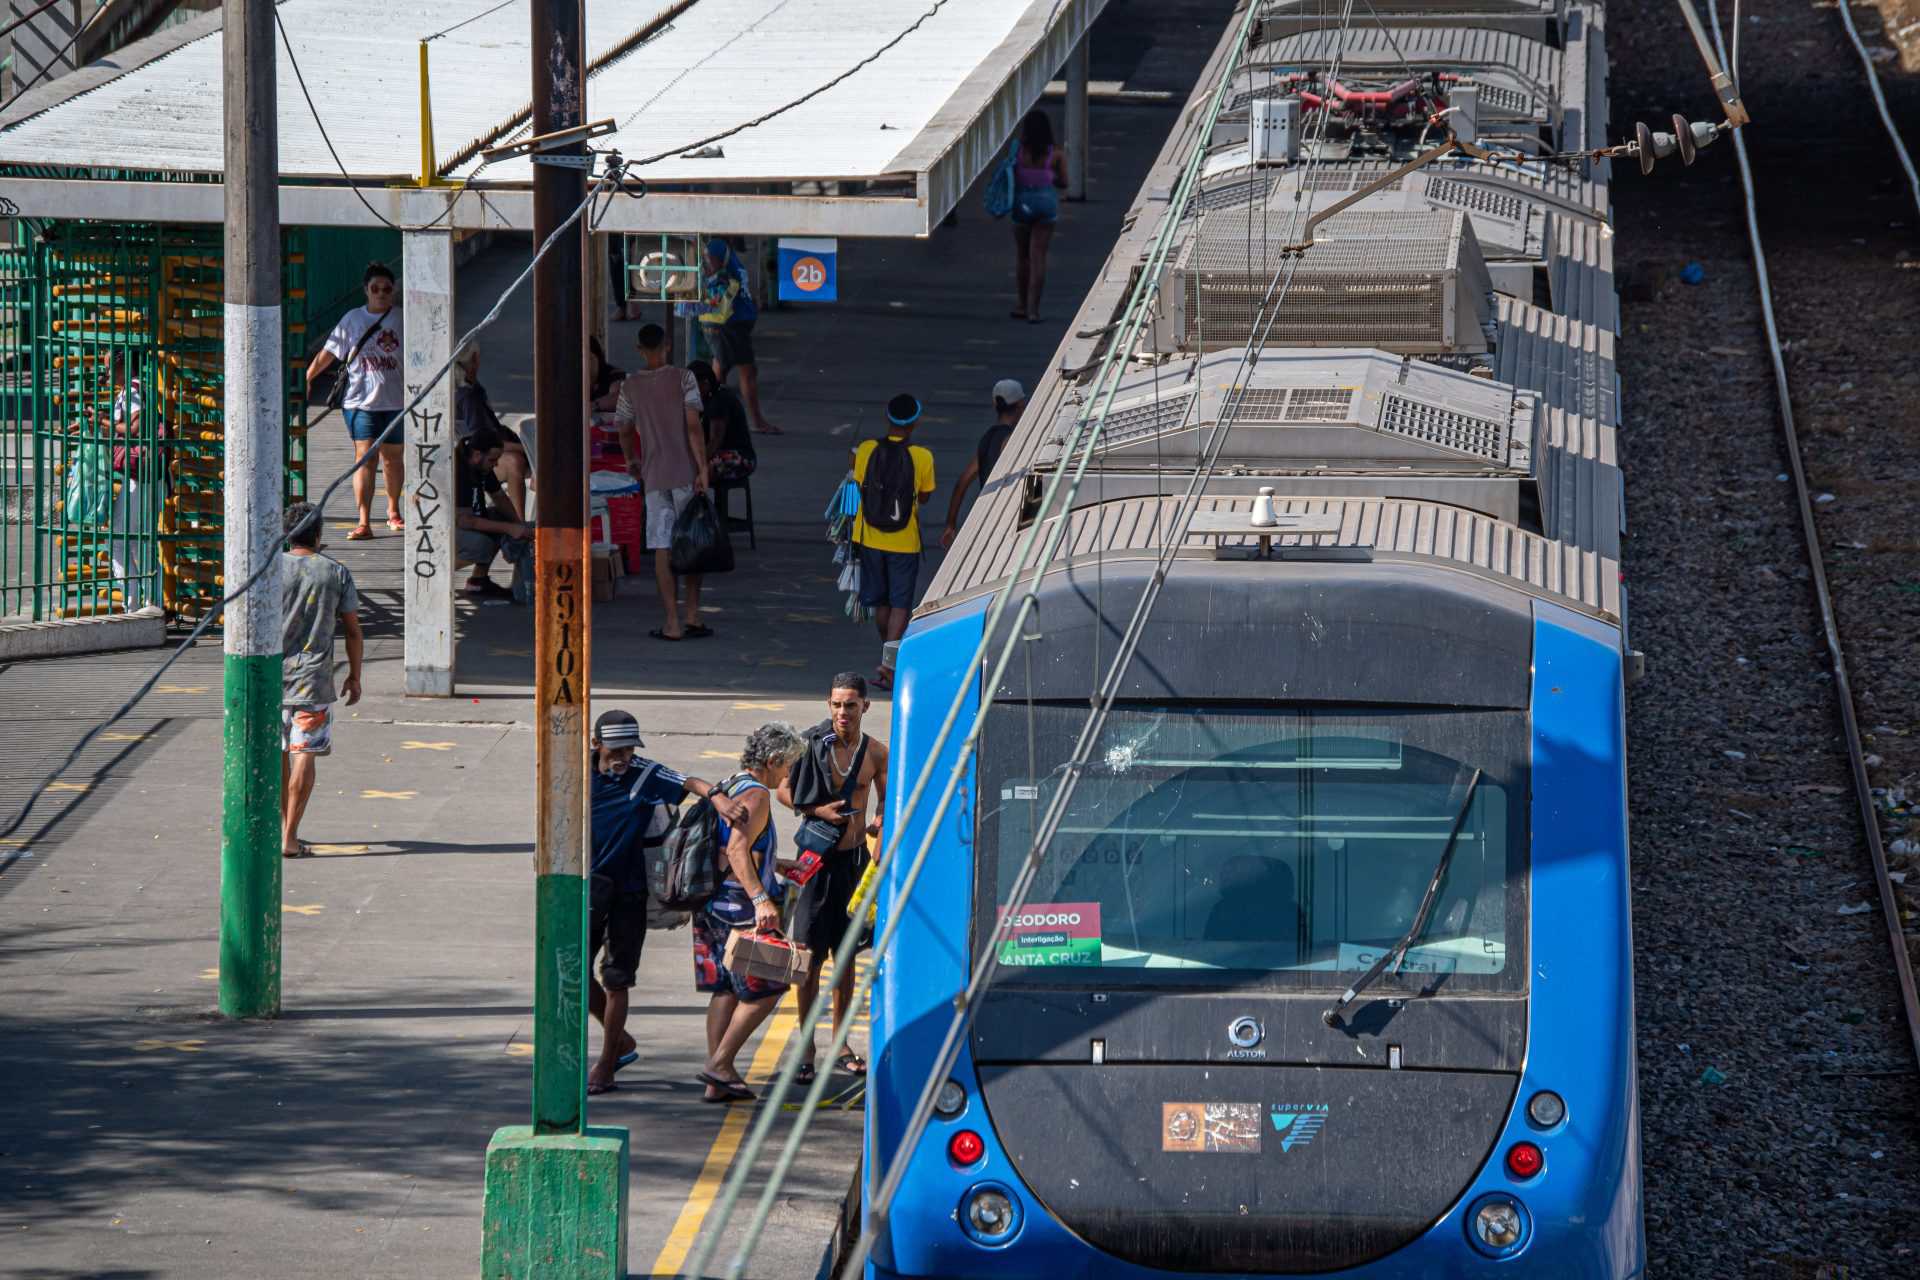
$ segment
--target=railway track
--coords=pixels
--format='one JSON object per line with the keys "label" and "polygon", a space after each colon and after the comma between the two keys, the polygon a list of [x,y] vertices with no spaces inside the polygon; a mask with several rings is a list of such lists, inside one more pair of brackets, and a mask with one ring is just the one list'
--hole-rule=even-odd
{"label": "railway track", "polygon": [[[1762,0],[1743,6],[1742,84],[1756,124],[1746,132],[1778,335],[1758,305],[1739,158],[1723,150],[1693,169],[1615,184],[1626,316],[1621,348],[1631,533],[1625,561],[1634,601],[1635,645],[1648,650],[1652,676],[1630,695],[1640,1042],[1650,1275],[1865,1276],[1909,1274],[1920,1251],[1911,1198],[1920,1165],[1910,929],[1920,875],[1901,829],[1920,764],[1911,733],[1920,713],[1911,639],[1920,604],[1902,585],[1920,578],[1920,544],[1914,543],[1920,436],[1908,420],[1920,379],[1890,352],[1908,349],[1920,276],[1901,268],[1920,222],[1837,14]],[[1643,4],[1620,14],[1613,54],[1616,123],[1665,109],[1706,111],[1683,93],[1692,49],[1670,4]],[[1914,120],[1912,82],[1888,78],[1893,120]],[[1679,279],[1689,262],[1705,270],[1698,285]],[[1778,424],[1779,404],[1794,413],[1790,434]]]}

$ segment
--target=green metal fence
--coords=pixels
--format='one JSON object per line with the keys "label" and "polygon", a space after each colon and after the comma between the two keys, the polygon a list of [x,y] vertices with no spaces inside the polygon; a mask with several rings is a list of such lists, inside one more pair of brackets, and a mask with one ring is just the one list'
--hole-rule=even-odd
{"label": "green metal fence", "polygon": [[[38,619],[99,615],[156,604],[181,617],[197,617],[223,594],[223,321],[221,228],[213,226],[16,221],[10,245],[0,249],[0,567],[0,617]],[[358,296],[359,270],[369,257],[398,252],[396,234],[290,228],[285,237],[286,492],[290,500],[306,494],[305,359],[316,340]]]}

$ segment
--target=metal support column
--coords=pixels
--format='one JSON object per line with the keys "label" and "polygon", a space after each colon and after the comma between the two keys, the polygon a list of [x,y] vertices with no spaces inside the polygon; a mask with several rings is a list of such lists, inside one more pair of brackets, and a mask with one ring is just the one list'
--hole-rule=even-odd
{"label": "metal support column", "polygon": [[[428,399],[413,410],[406,428],[406,505],[408,517],[404,595],[404,671],[407,695],[448,698],[454,689],[455,467],[454,398],[458,372],[445,376]],[[451,233],[442,229],[404,233],[405,393],[409,403],[453,354],[454,270]]]}
{"label": "metal support column", "polygon": [[[625,1280],[628,1144],[626,1129],[586,1126],[586,856],[590,601],[586,523],[587,502],[585,305],[593,295],[584,219],[538,260],[533,279],[536,438],[534,468],[539,484],[535,613],[536,715],[535,803],[536,819],[535,1029],[532,1124],[497,1130],[488,1150],[482,1269],[484,1280],[517,1280],[530,1275]],[[532,133],[538,137],[584,124],[584,18],[581,0],[534,0],[532,7]],[[542,245],[584,202],[589,183],[583,140],[534,155],[533,203],[534,245]]]}
{"label": "metal support column", "polygon": [[278,214],[273,0],[225,0],[224,87],[225,128],[224,337],[224,580],[231,588],[266,570],[250,591],[226,608],[224,622],[224,766],[219,1007],[229,1017],[274,1016],[280,1010],[281,776],[282,614],[278,560],[283,528],[281,241]]}
{"label": "metal support column", "polygon": [[1082,36],[1067,59],[1066,72],[1065,126],[1064,133],[1068,172],[1067,199],[1077,201],[1086,199],[1089,152],[1089,34]]}

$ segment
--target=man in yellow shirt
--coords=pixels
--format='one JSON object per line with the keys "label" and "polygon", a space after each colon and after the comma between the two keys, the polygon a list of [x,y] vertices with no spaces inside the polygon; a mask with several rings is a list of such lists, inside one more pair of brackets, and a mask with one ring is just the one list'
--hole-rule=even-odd
{"label": "man in yellow shirt", "polygon": [[882,658],[872,682],[880,688],[891,688],[893,673],[885,645],[903,636],[914,601],[922,546],[917,510],[936,490],[934,458],[928,449],[909,442],[923,407],[914,395],[904,394],[894,397],[887,406],[889,427],[886,439],[863,441],[853,452],[853,476],[861,491],[861,508],[854,525],[853,540],[859,549],[861,603],[872,610],[882,642]]}

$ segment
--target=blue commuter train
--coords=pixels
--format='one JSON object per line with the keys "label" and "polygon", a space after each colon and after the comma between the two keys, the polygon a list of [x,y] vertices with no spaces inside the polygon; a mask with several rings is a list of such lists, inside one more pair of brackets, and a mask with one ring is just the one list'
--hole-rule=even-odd
{"label": "blue commuter train", "polygon": [[[898,899],[906,862],[928,833],[931,799],[889,838],[881,911],[901,924],[875,986],[864,1186],[871,1277],[1047,1279],[1221,1275],[1638,1277],[1643,1271],[1624,754],[1625,617],[1604,165],[1550,178],[1477,162],[1394,185],[1320,238],[1372,247],[1339,261],[1355,277],[1312,285],[1249,366],[1229,296],[1197,338],[1192,312],[1233,291],[1232,267],[1207,247],[1254,234],[1240,202],[1354,187],[1406,155],[1405,137],[1356,119],[1317,178],[1253,162],[1232,113],[1185,113],[1054,367],[1041,386],[900,647],[889,795],[906,797],[956,696],[985,719],[977,756],[961,762],[954,733],[933,776],[962,782],[911,897]],[[1065,515],[1037,509],[1114,320],[1163,217],[1183,220],[1169,287],[1190,313],[1158,324],[1116,394],[1079,496]],[[1604,85],[1603,10],[1541,3],[1550,28],[1498,27],[1503,44],[1557,64],[1560,97],[1478,126],[1477,137],[1573,147],[1605,126],[1588,72]],[[1011,889],[1133,608],[1155,575],[1178,491],[1205,464],[1203,497],[1026,901],[1010,914]],[[975,654],[1002,648],[987,620],[1034,520],[1068,522],[1009,666],[992,686]],[[1194,97],[1204,105],[1219,77],[1314,75],[1304,6],[1270,5],[1296,21],[1251,52],[1224,41]],[[973,965],[991,946],[1001,961],[919,1141],[901,1145]],[[1496,89],[1498,68],[1466,61],[1449,30],[1409,25],[1395,51]],[[1168,207],[1178,170],[1197,146],[1208,158],[1190,207]],[[883,1216],[872,1199],[882,1175],[904,1157],[907,1174]],[[1353,293],[1375,300],[1363,333],[1339,307]],[[1364,92],[1366,62],[1348,51],[1343,90]],[[1219,459],[1203,463],[1205,433],[1229,414]],[[1369,264],[1396,255],[1392,281],[1368,283]],[[1434,263],[1426,296],[1410,261]]]}

